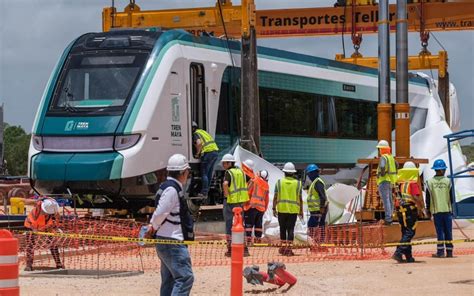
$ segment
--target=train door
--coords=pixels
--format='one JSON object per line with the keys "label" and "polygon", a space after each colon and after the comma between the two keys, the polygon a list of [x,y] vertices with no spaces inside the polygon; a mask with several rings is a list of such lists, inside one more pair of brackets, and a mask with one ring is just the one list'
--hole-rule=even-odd
{"label": "train door", "polygon": [[[203,64],[197,63],[190,63],[190,85],[191,121],[189,124],[190,126],[193,121],[197,123],[200,129],[207,130],[208,126],[208,119],[207,102],[205,80],[205,69]],[[193,144],[192,134],[190,138],[190,146],[189,144],[191,154],[189,159],[198,160],[194,157],[196,153],[195,148]]]}

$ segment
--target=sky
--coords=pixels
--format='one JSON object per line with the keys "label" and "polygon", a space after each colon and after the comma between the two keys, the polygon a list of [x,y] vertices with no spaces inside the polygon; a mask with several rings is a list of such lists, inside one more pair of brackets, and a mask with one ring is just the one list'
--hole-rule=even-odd
{"label": "sky", "polygon": [[[12,125],[19,125],[29,132],[32,128],[34,117],[45,87],[53,68],[64,49],[73,39],[85,33],[101,31],[101,15],[103,7],[111,6],[111,0],[0,0],[0,103],[4,103],[5,121]],[[444,47],[448,51],[450,79],[456,87],[461,109],[461,129],[474,129],[474,32],[465,31],[463,32],[441,32],[433,33],[440,45],[431,37],[428,49],[434,54]],[[261,39],[259,45],[308,54],[333,59],[337,53],[342,53],[342,41],[340,36],[328,37],[287,38],[281,39]],[[176,0],[172,1],[158,0],[135,0],[142,9],[160,9],[215,6],[215,0]],[[277,0],[256,0],[256,9],[265,9],[332,6],[337,0],[295,0],[291,1]],[[377,56],[377,35],[364,35],[360,51],[365,56]],[[409,55],[416,55],[421,48],[417,33],[409,33]],[[346,55],[352,54],[352,44],[349,36],[345,36]],[[115,5],[121,12],[129,1],[115,0]],[[391,35],[391,53],[395,56],[395,34]],[[234,0],[233,5],[239,4],[240,1]],[[437,72],[433,70],[433,76],[437,78]]]}

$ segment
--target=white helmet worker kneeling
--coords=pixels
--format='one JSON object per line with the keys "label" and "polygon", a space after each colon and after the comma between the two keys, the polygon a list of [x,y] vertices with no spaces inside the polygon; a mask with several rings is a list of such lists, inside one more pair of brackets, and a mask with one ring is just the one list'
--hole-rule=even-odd
{"label": "white helmet worker kneeling", "polygon": [[190,167],[185,156],[180,154],[174,154],[169,158],[167,168],[168,175],[167,180],[161,184],[157,193],[155,202],[156,208],[151,219],[147,236],[167,240],[176,240],[178,244],[157,244],[156,248],[158,256],[161,262],[161,282],[160,295],[189,295],[193,285],[194,279],[189,251],[185,244],[178,243],[184,240],[194,240],[193,220],[188,209],[183,190],[183,186],[187,181]]}

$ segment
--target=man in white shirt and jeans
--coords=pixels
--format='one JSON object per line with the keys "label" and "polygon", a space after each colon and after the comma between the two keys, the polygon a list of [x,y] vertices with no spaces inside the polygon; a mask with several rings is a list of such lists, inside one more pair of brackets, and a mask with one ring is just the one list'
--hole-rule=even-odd
{"label": "man in white shirt and jeans", "polygon": [[193,226],[193,221],[184,198],[183,186],[188,178],[190,168],[185,156],[180,154],[176,154],[170,157],[167,167],[168,175],[167,180],[161,184],[156,196],[156,209],[151,219],[149,227],[149,233],[153,233],[157,239],[176,240],[178,244],[156,244],[157,254],[161,261],[161,281],[160,295],[189,295],[194,281],[190,255],[187,246],[180,242],[194,239]]}

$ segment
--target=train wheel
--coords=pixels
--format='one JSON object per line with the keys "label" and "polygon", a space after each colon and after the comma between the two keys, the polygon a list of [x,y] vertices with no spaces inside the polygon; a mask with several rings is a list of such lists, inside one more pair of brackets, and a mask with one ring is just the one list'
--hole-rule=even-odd
{"label": "train wheel", "polygon": [[188,208],[191,213],[196,220],[198,218],[201,202],[202,201],[195,200],[187,199],[187,202]]}

